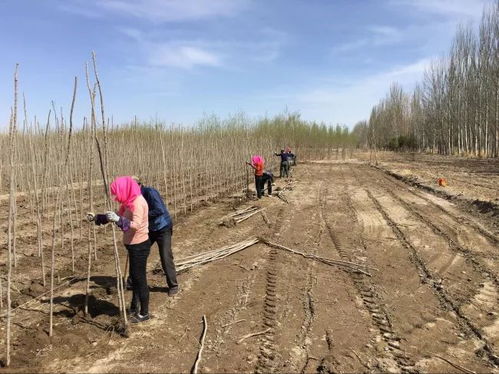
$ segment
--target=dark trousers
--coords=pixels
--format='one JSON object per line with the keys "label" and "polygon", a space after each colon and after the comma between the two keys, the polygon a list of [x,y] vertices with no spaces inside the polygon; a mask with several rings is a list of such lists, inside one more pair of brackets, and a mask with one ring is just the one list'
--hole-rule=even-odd
{"label": "dark trousers", "polygon": [[289,176],[289,172],[290,166],[289,161],[282,161],[280,165],[280,178],[287,177]]}
{"label": "dark trousers", "polygon": [[174,288],[178,287],[176,272],[172,250],[171,246],[172,240],[172,227],[157,231],[153,231],[149,233],[149,238],[151,243],[151,247],[154,243],[157,243],[159,251],[161,263],[164,272],[166,276],[167,284],[169,288]]}
{"label": "dark trousers", "polygon": [[146,271],[147,259],[150,253],[151,242],[147,240],[141,243],[126,245],[129,254],[130,272],[130,276],[132,280],[133,288],[133,294],[131,306],[131,309],[138,311],[140,306],[140,314],[144,315],[148,314],[149,300],[149,291],[147,281]]}
{"label": "dark trousers", "polygon": [[267,185],[267,189],[269,197],[272,193],[272,183],[273,179],[272,176],[268,175],[269,174],[264,174],[262,184],[262,195],[263,195],[265,187],[265,182]]}
{"label": "dark trousers", "polygon": [[264,192],[264,177],[262,176],[256,176],[255,174],[255,188],[257,193],[257,197],[260,198],[263,196]]}

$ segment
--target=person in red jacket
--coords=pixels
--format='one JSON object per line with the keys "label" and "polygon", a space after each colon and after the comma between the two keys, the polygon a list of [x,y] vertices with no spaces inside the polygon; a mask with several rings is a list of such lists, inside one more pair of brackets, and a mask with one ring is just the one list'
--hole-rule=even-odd
{"label": "person in red jacket", "polygon": [[254,169],[255,177],[255,187],[257,194],[258,199],[259,199],[263,196],[264,190],[264,176],[263,178],[264,170],[264,164],[265,162],[263,157],[258,155],[254,155],[251,159],[251,163],[247,162],[245,163],[250,166]]}

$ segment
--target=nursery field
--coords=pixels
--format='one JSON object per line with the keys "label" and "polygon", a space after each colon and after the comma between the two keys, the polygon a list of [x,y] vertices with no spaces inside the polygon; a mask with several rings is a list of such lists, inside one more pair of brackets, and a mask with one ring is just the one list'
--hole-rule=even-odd
{"label": "nursery field", "polygon": [[[49,310],[48,288],[41,285],[36,231],[28,204],[20,197],[17,202],[17,264],[12,289],[12,344],[10,372],[191,372],[200,351],[196,369],[201,372],[491,372],[499,367],[499,270],[497,266],[499,238],[495,205],[499,179],[497,162],[485,162],[416,155],[416,162],[409,156],[380,155],[378,168],[365,162],[369,155],[357,155],[299,163],[290,179],[276,179],[274,196],[257,200],[247,199],[242,190],[224,193],[216,199],[198,201],[175,219],[173,250],[178,264],[185,258],[255,238],[255,244],[225,258],[185,270],[179,274],[181,293],[168,299],[163,275],[159,271],[157,248],[152,249],[148,267],[152,320],[127,328],[127,337],[120,335],[120,320],[111,229],[99,227],[95,233],[96,241],[87,314],[82,313],[86,290],[87,230],[84,225],[81,239],[76,225],[71,240],[69,227],[64,231],[65,247],[57,248],[52,337],[48,336]],[[255,214],[240,223],[227,224],[226,215],[254,206],[263,209],[264,214]],[[434,176],[448,178],[448,191],[435,185]],[[479,205],[490,209],[474,209],[473,200],[490,203]],[[71,269],[70,241],[73,245],[75,271]],[[42,228],[52,235],[52,222],[44,222]],[[124,251],[119,247],[122,270],[125,265]],[[7,200],[1,200],[3,211],[7,212]]]}

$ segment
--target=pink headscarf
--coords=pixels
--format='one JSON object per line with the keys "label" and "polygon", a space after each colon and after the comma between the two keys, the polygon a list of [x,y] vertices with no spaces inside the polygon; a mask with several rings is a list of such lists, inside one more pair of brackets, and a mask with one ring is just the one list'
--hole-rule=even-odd
{"label": "pink headscarf", "polygon": [[115,196],[115,200],[121,204],[118,214],[122,215],[126,209],[133,211],[134,207],[133,203],[137,196],[141,195],[141,190],[139,185],[129,176],[121,176],[123,177],[118,177],[112,182],[110,186],[110,190],[111,194]]}
{"label": "pink headscarf", "polygon": [[263,163],[264,163],[264,159],[263,157],[258,155],[255,155],[251,157],[252,164]]}

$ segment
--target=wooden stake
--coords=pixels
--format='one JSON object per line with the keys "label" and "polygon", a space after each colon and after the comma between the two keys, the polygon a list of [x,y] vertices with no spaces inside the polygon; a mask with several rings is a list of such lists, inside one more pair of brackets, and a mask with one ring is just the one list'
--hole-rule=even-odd
{"label": "wooden stake", "polygon": [[358,272],[371,277],[371,274],[359,268],[369,268],[374,270],[378,270],[368,266],[346,261],[340,260],[335,260],[322,257],[311,254],[304,253],[269,241],[263,238],[259,238],[262,242],[272,247],[279,249],[284,250],[291,253],[299,255],[303,257],[313,259],[320,262],[324,263],[328,265],[333,265],[347,268],[351,271]]}
{"label": "wooden stake", "polygon": [[[6,334],[6,366],[10,366],[10,354],[11,332],[11,299],[12,273],[13,238],[12,236],[13,216],[15,212],[14,206],[15,202],[15,195],[16,191],[15,182],[14,156],[16,151],[16,116],[12,114],[9,128],[10,152],[10,183],[9,206],[8,229],[8,243],[7,284],[7,311]],[[18,70],[18,64],[16,64],[14,76],[14,95],[17,96]]]}
{"label": "wooden stake", "polygon": [[241,344],[243,341],[251,337],[262,335],[270,331],[272,329],[270,328],[266,328],[268,329],[259,332],[247,334],[240,338],[237,342],[237,344]]}
{"label": "wooden stake", "polygon": [[208,327],[208,325],[207,320],[205,315],[204,314],[202,318],[203,324],[203,328],[202,335],[200,341],[200,347],[192,370],[192,374],[197,374],[198,372],[198,367],[199,363],[201,360],[202,356],[202,352],[204,348],[204,342],[206,335]]}
{"label": "wooden stake", "polygon": [[246,319],[239,319],[241,320],[237,320],[233,322],[231,322],[227,324],[222,325],[222,328],[225,328],[232,325],[242,322],[246,321]]}
{"label": "wooden stake", "polygon": [[[111,201],[109,194],[109,189],[107,181],[108,179],[108,162],[107,164],[108,157],[107,152],[108,148],[104,112],[104,105],[102,92],[97,70],[95,53],[93,51],[92,56],[94,70],[94,74],[99,93],[102,117],[102,121],[104,141],[104,152],[102,152],[99,141],[95,133],[95,139],[97,146],[101,168],[101,172],[105,191],[106,201],[106,205],[109,210],[112,208]],[[127,318],[125,302],[123,278],[121,270],[121,266],[120,262],[115,229],[115,225],[112,225],[112,233],[114,254],[118,296],[120,309],[122,316],[125,330],[126,330],[128,321]]]}
{"label": "wooden stake", "polygon": [[465,373],[470,374],[476,374],[476,372],[465,368],[459,365],[454,363],[447,359],[441,356],[437,355],[434,356],[444,361],[452,366],[457,369],[460,370]]}

